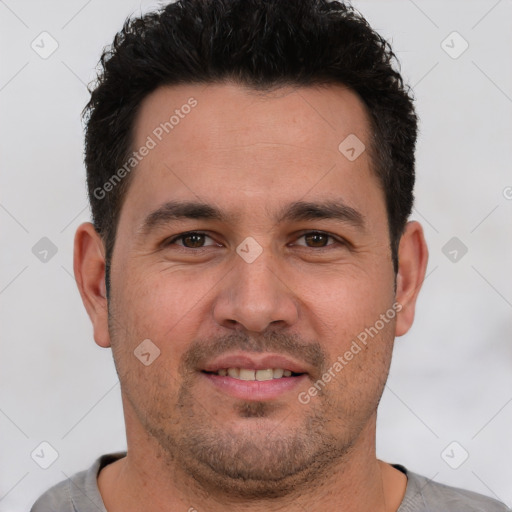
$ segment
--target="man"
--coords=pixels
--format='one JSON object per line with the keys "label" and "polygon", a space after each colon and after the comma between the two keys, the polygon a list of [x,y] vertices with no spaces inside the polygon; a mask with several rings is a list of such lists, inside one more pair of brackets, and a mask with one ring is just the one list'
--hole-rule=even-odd
{"label": "man", "polygon": [[36,502],[31,511],[218,511],[222,510],[347,511],[505,511],[507,507],[488,497],[435,483],[402,467],[375,458],[376,411],[387,378],[395,336],[404,335],[413,323],[415,303],[425,274],[427,250],[420,224],[406,221],[412,209],[417,121],[410,95],[393,66],[394,55],[386,42],[346,5],[320,0],[185,0],[126,23],[102,58],[103,71],[88,103],[85,158],[93,222],[81,225],[76,232],[74,270],[82,299],[93,324],[96,344],[112,348],[121,385],[127,436],[128,452],[101,457],[91,468],[52,488]]}

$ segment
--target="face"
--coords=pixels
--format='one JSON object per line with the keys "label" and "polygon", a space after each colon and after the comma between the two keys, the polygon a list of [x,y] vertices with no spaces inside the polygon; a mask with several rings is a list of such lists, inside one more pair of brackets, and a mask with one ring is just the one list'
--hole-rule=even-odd
{"label": "face", "polygon": [[[406,329],[396,297],[384,194],[374,173],[368,149],[354,159],[361,148],[354,135],[369,149],[369,126],[364,106],[356,95],[343,87],[284,89],[265,96],[232,84],[215,85],[185,85],[158,89],[144,100],[136,120],[133,148],[150,147],[134,171],[120,216],[112,259],[108,322],[95,318],[95,335],[98,343],[112,346],[123,393],[128,439],[159,453],[168,464],[178,466],[206,488],[224,489],[239,496],[276,496],[331,469],[372,437],[376,410],[387,376],[395,334]],[[349,135],[349,148],[337,149]],[[163,125],[177,109],[172,125]]]}

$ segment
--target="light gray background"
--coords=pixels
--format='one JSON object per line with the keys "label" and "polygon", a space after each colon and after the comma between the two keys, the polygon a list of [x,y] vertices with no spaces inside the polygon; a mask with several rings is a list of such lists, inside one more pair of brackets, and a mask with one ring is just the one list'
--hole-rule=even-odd
{"label": "light gray background", "polygon": [[[362,0],[353,3],[377,30],[391,41],[402,64],[403,77],[414,87],[421,124],[417,155],[416,208],[413,217],[423,223],[430,249],[428,276],[420,296],[416,322],[409,334],[398,339],[389,382],[381,404],[378,426],[378,455],[386,461],[397,462],[438,481],[473,489],[512,504],[512,280],[511,273],[512,251],[512,68],[511,0],[448,1],[406,0]],[[127,15],[158,6],[157,2],[80,0],[0,0],[1,67],[0,72],[0,219],[2,238],[0,274],[0,301],[2,329],[0,368],[0,512],[28,510],[33,501],[49,486],[90,465],[97,456],[126,447],[119,389],[110,351],[97,348],[72,275],[72,244],[75,228],[89,217],[85,189],[80,112],[89,97],[85,86],[92,78],[102,47],[110,42]],[[38,466],[30,454],[43,441],[49,442],[60,456],[46,471]],[[60,47],[44,60],[30,46],[43,30],[49,32]],[[440,45],[455,30],[470,44],[468,50],[454,60]],[[40,238],[47,237],[58,247],[58,253],[44,264],[31,251]],[[455,236],[469,249],[453,263],[441,250]],[[445,43],[458,53],[463,42],[452,35]],[[470,456],[457,470],[449,467],[461,462],[465,449]]]}

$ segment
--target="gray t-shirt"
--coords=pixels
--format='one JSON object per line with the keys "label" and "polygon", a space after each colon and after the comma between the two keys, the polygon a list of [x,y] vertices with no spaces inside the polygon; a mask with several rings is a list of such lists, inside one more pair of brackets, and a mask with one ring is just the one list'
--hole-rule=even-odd
{"label": "gray t-shirt", "polygon": [[[397,512],[512,512],[505,505],[491,498],[469,491],[437,483],[422,476],[409,471],[401,465],[393,464],[395,468],[405,473],[408,479],[404,498]],[[97,476],[102,468],[120,458],[124,457],[126,452],[103,455],[87,470],[79,473],[53,487],[41,496],[32,507],[31,512],[107,512],[101,497],[97,483]]]}

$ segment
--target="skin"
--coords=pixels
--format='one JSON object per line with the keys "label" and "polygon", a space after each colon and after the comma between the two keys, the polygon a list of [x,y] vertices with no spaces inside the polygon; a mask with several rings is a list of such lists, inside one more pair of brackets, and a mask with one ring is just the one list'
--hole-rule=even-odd
{"label": "skin", "polygon": [[[428,253],[420,224],[409,222],[399,244],[399,272],[393,271],[384,194],[372,169],[368,149],[351,163],[338,149],[340,142],[353,133],[369,148],[369,123],[364,105],[353,92],[337,85],[293,89],[289,87],[264,95],[231,83],[162,87],[144,99],[135,124],[133,148],[140,148],[156,127],[192,96],[199,104],[137,165],[122,208],[112,257],[110,301],[105,296],[105,246],[90,223],[81,224],[76,233],[74,270],[82,298],[93,325],[96,344],[112,349],[121,384],[129,455],[101,470],[97,481],[108,512],[190,510],[217,512],[231,506],[248,511],[317,511],[334,508],[341,511],[396,511],[405,493],[406,476],[375,456],[376,410],[387,378],[395,337],[405,334],[413,323],[415,302],[425,274]],[[197,368],[215,355],[237,352],[258,355],[267,351],[281,353],[302,364],[309,374],[295,388],[269,400],[241,400],[216,389]],[[169,222],[143,234],[141,227],[146,216],[169,200],[204,201],[232,216],[228,220],[182,219]],[[358,210],[365,225],[330,218],[276,222],[276,213],[293,201],[321,202],[329,199]],[[349,348],[358,335],[397,304],[402,308],[307,405],[298,400],[298,392],[306,392]],[[132,352],[146,338],[160,348],[160,356],[147,367]],[[249,264],[235,250],[246,237],[254,238],[263,252]],[[196,249],[191,239],[162,243],[192,229],[207,233]],[[302,236],[319,230],[336,238]]]}

